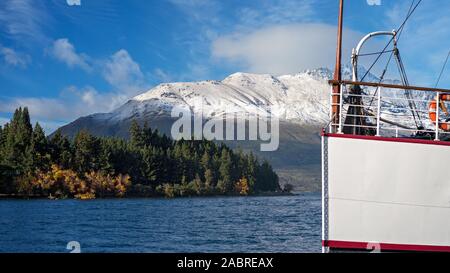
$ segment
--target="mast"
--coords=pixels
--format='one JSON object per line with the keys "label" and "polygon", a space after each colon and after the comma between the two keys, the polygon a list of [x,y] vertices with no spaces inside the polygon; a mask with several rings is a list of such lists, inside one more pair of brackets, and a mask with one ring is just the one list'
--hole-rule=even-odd
{"label": "mast", "polygon": [[[341,87],[340,83],[341,79],[341,70],[342,48],[343,16],[344,4],[344,0],[340,0],[339,8],[338,27],[337,39],[336,62],[333,80],[339,84],[334,84],[332,94],[333,92],[332,101],[332,124],[339,124],[340,116],[340,99]],[[334,133],[337,132],[338,126],[332,126]]]}

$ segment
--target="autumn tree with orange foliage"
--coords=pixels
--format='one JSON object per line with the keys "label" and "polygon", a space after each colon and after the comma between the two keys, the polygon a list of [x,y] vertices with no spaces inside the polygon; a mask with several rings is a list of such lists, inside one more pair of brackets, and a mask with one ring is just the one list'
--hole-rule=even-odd
{"label": "autumn tree with orange foliage", "polygon": [[92,199],[98,197],[123,197],[131,183],[129,175],[121,175],[113,176],[99,172],[92,171],[86,174],[84,178],[79,177],[77,173],[71,170],[64,170],[53,164],[48,172],[38,172],[35,178],[29,180],[32,185],[33,191],[42,195],[58,198],[70,197],[78,199]]}
{"label": "autumn tree with orange foliage", "polygon": [[237,182],[236,181],[235,188],[236,192],[240,194],[241,195],[245,195],[245,196],[249,194],[250,193],[250,189],[249,184],[247,178],[243,177]]}

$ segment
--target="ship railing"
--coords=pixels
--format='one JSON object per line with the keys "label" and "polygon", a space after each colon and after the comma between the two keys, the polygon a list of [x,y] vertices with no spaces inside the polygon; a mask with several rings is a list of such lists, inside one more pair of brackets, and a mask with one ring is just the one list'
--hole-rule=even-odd
{"label": "ship railing", "polygon": [[[440,105],[440,94],[450,94],[450,90],[446,89],[432,88],[379,83],[344,81],[337,82],[333,80],[329,82],[334,86],[339,85],[341,86],[339,93],[331,92],[330,101],[330,122],[327,129],[331,132],[344,134],[344,128],[358,128],[362,129],[366,132],[371,131],[375,136],[392,137],[408,137],[414,135],[437,140],[450,139],[450,131],[441,129],[447,124],[450,129],[450,119],[446,120],[440,108],[436,107],[436,112],[439,122],[431,121],[429,115],[429,105],[432,100],[436,100],[436,105]],[[358,124],[349,124],[345,122],[347,117],[363,119],[365,122]],[[357,85],[361,87],[362,93],[352,93],[348,87],[351,85]],[[363,102],[360,104],[353,104],[349,102],[351,98],[358,98]],[[360,109],[357,114],[348,112],[351,107],[354,109]],[[333,96],[338,96],[339,99],[333,100]],[[338,109],[337,113],[332,110]],[[339,103],[332,103],[336,101]]]}

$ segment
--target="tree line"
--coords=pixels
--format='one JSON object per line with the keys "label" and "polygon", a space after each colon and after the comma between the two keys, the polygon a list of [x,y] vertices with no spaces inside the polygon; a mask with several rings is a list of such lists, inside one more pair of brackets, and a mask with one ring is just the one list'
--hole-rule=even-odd
{"label": "tree line", "polygon": [[43,128],[37,123],[32,127],[27,107],[17,109],[9,123],[0,128],[0,193],[21,196],[44,196],[52,198],[72,198],[85,199],[109,197],[139,196],[143,197],[164,196],[169,197],[215,195],[249,195],[254,193],[280,191],[278,176],[267,161],[260,162],[252,153],[246,154],[241,151],[236,152],[224,145],[205,140],[200,141],[186,140],[175,141],[146,125],[141,126],[135,121],[130,125],[130,140],[112,137],[97,137],[84,130],[79,131],[72,140],[57,131],[50,137],[46,137]]}

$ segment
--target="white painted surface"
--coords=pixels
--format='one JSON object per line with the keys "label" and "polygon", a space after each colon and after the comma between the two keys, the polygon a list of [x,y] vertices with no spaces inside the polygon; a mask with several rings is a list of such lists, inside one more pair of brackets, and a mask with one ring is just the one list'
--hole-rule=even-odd
{"label": "white painted surface", "polygon": [[450,162],[450,146],[378,141],[328,137],[328,161],[329,227],[328,240],[335,241],[366,242],[417,245],[450,246],[450,180],[449,176]]}

